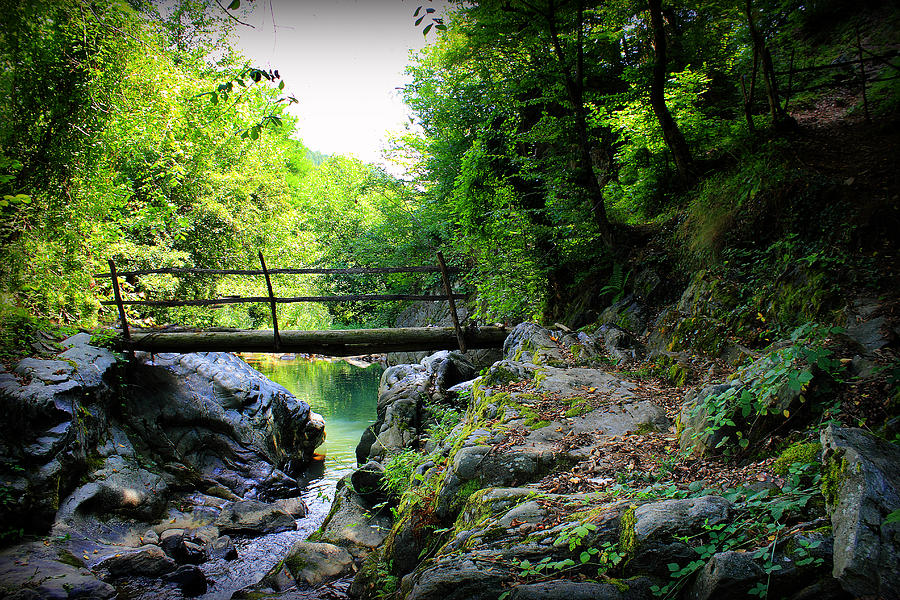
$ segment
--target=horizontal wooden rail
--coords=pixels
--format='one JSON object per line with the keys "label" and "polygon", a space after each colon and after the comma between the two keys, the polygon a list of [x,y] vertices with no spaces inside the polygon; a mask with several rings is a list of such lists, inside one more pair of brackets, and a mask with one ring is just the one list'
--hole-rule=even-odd
{"label": "horizontal wooden rail", "polygon": [[[272,269],[268,270],[269,275],[280,274],[382,274],[405,273],[441,273],[440,266],[414,266],[410,267],[347,268],[294,268]],[[156,274],[184,275],[193,274],[216,275],[265,275],[264,271],[260,269],[241,270],[237,269],[210,269],[169,267],[165,268],[116,272],[119,277],[123,277]],[[109,271],[104,273],[95,273],[93,277],[113,277]],[[448,267],[448,273],[460,273],[461,269]]]}
{"label": "horizontal wooden rail", "polygon": [[787,75],[791,73],[797,74],[798,73],[834,69],[840,69],[847,68],[858,65],[861,63],[872,62],[888,59],[900,56],[900,52],[892,52],[882,55],[877,55],[864,49],[867,53],[873,55],[868,58],[857,59],[826,64],[803,67],[799,67],[786,71],[776,71],[775,75]]}
{"label": "horizontal wooden rail", "polygon": [[[213,299],[156,301],[152,300],[122,300],[121,305],[153,306],[160,307],[203,306],[264,302],[274,302],[279,304],[290,303],[320,302],[379,301],[396,301],[400,300],[430,302],[445,301],[449,298],[445,295],[371,294],[367,295],[325,296],[291,297],[279,297],[271,298],[267,296],[245,297],[229,297]],[[462,294],[453,294],[453,299],[466,299],[468,295]],[[100,305],[118,305],[117,301],[102,301]]]}
{"label": "horizontal wooden rail", "polygon": [[[279,352],[319,354],[331,356],[349,356],[390,352],[405,352],[450,349],[457,347],[459,342],[456,327],[418,327],[412,328],[313,331],[279,330]],[[122,339],[119,344],[122,349],[155,352],[173,352],[180,353],[210,351],[249,352],[273,352],[274,330],[228,331],[188,331],[166,332],[139,330],[132,330],[130,340]],[[465,328],[462,333],[467,348],[500,348],[509,332],[506,328],[500,327]]]}

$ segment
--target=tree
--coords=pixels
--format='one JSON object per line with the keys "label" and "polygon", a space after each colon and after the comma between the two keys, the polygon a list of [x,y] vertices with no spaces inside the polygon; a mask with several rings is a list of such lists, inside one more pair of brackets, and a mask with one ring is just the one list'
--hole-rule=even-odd
{"label": "tree", "polygon": [[653,44],[655,52],[655,58],[651,83],[650,102],[654,112],[659,121],[665,141],[671,152],[680,176],[684,182],[689,183],[694,179],[695,175],[693,161],[689,147],[679,127],[672,117],[665,100],[664,92],[667,75],[667,49],[666,36],[663,19],[661,0],[649,0],[651,26],[653,33]]}

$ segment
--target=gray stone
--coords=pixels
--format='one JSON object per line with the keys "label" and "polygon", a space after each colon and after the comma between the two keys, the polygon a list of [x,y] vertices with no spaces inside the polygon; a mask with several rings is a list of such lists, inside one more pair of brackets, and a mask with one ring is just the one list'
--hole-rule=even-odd
{"label": "gray stone", "polygon": [[384,483],[384,467],[379,463],[375,461],[370,461],[352,473],[350,479],[353,488],[366,502],[374,505],[381,501],[385,498]]}
{"label": "gray stone", "polygon": [[699,498],[675,499],[645,504],[638,507],[635,511],[635,537],[638,544],[650,540],[664,540],[679,535],[688,535],[700,532],[704,525],[714,525],[727,520],[731,509],[731,502],[719,496],[704,496]]}
{"label": "gray stone", "polygon": [[70,522],[74,519],[88,515],[115,515],[151,521],[161,516],[168,497],[168,487],[161,477],[142,468],[133,460],[114,455],[107,458],[102,469],[95,472],[92,476],[94,480],[80,487],[64,501],[57,516],[58,520]]}
{"label": "gray stone", "polygon": [[510,361],[532,363],[538,365],[562,361],[564,357],[553,337],[558,339],[562,336],[535,324],[526,322],[518,325],[512,330],[504,342],[503,351],[504,358]]}
{"label": "gray stone", "polygon": [[180,589],[182,593],[185,597],[194,597],[206,593],[208,587],[208,583],[205,574],[197,567],[193,565],[185,565],[178,568],[173,572],[163,576],[163,580],[175,583]]}
{"label": "gray stone", "polygon": [[176,562],[166,555],[161,547],[148,545],[136,550],[117,553],[103,558],[94,565],[95,569],[108,571],[110,577],[114,578],[123,576],[142,575],[154,577],[169,573],[176,569]]}
{"label": "gray stone", "polygon": [[289,497],[297,495],[298,484],[288,473],[299,473],[311,460],[314,451],[324,438],[324,421],[283,387],[272,382],[233,354],[210,352],[191,354],[157,354],[137,353],[138,364],[129,369],[129,376],[141,385],[130,386],[127,404],[133,430],[151,450],[163,456],[177,457],[178,461],[240,497]]}
{"label": "gray stone", "polygon": [[70,598],[89,598],[104,600],[116,597],[116,590],[110,585],[101,581],[88,569],[70,564],[73,560],[70,554],[65,562],[61,562],[65,551],[57,547],[48,547],[38,543],[30,543],[4,550],[0,555],[0,597],[24,600],[64,600]]}
{"label": "gray stone", "polygon": [[529,501],[515,507],[509,511],[498,520],[501,527],[510,527],[513,522],[534,523],[540,522],[546,514],[543,508],[535,501]]}
{"label": "gray stone", "polygon": [[239,557],[234,544],[230,536],[224,535],[211,542],[207,547],[207,551],[211,559],[233,560]]}
{"label": "gray stone", "polygon": [[890,600],[900,597],[900,523],[885,523],[886,516],[900,509],[900,448],[861,429],[840,428],[830,425],[821,434],[824,467],[823,488],[833,527],[834,543],[834,561],[833,574],[846,591],[856,596],[878,596]]}
{"label": "gray stone", "polygon": [[390,517],[377,511],[372,511],[365,501],[348,486],[346,477],[338,481],[331,511],[317,533],[313,537],[318,541],[326,542],[346,548],[356,557],[364,556],[373,549],[381,545],[391,528],[392,522]]}
{"label": "gray stone", "polygon": [[269,504],[251,500],[244,500],[231,503],[224,508],[216,520],[215,524],[223,534],[260,535],[285,531],[295,530],[297,526],[294,517],[274,504]]}
{"label": "gray stone", "polygon": [[346,549],[331,544],[300,541],[295,543],[285,558],[284,562],[294,579],[299,583],[304,583],[313,587],[317,587],[328,581],[349,573],[353,564],[353,558]]}
{"label": "gray stone", "polygon": [[69,380],[70,376],[74,371],[75,367],[66,361],[60,360],[50,360],[30,358],[26,358],[19,361],[15,368],[15,372],[21,376],[39,380],[46,384],[60,383]]}
{"label": "gray stone", "polygon": [[652,580],[642,577],[620,581],[624,589],[609,583],[576,582],[563,580],[531,584],[518,585],[512,588],[509,600],[644,600],[654,597],[650,589],[653,584]]}
{"label": "gray stone", "polygon": [[742,553],[731,551],[716,553],[699,573],[688,595],[689,600],[716,600],[722,598],[734,598],[746,596],[748,591],[753,588],[756,582],[765,580],[766,575],[762,568],[753,560],[751,553]]}
{"label": "gray stone", "polygon": [[[408,600],[495,600],[506,590],[504,585],[510,578],[510,574],[497,567],[488,570],[480,563],[463,558],[457,560],[443,561],[403,578],[402,583],[402,597]],[[355,592],[356,582],[351,588],[351,595]]]}

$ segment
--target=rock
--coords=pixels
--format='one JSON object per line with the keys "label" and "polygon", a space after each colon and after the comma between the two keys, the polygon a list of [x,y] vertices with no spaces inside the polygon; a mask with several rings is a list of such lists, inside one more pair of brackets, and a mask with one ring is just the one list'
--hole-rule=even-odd
{"label": "rock", "polygon": [[323,440],[324,421],[283,387],[272,382],[233,354],[210,352],[191,354],[157,354],[137,353],[138,363],[129,369],[128,377],[137,384],[130,386],[127,407],[133,429],[147,447],[162,456],[175,458],[186,466],[185,475],[197,474],[214,484],[218,484],[240,497],[290,497],[298,495],[298,483],[290,474],[298,474],[308,465],[315,449]]}
{"label": "rock", "polygon": [[178,565],[197,565],[204,562],[209,558],[202,547],[193,541],[183,532],[179,534],[169,535],[164,535],[175,530],[167,530],[161,537],[160,546],[166,554],[174,560]]}
{"label": "rock", "polygon": [[176,569],[175,561],[168,557],[160,547],[148,545],[134,551],[118,553],[101,559],[93,568],[107,571],[110,577],[114,578],[123,576],[142,575],[153,577],[172,572]]}
{"label": "rock", "polygon": [[[723,453],[718,443],[728,435],[734,441],[739,430],[752,444],[762,439],[784,423],[784,413],[793,414],[799,411],[805,401],[805,388],[796,384],[792,379],[800,369],[807,369],[812,378],[805,385],[812,386],[820,372],[816,366],[809,367],[803,359],[783,355],[783,349],[775,349],[736,373],[732,381],[689,391],[682,406],[681,421],[684,425],[678,442],[682,450],[691,451],[696,456]],[[765,386],[772,391],[763,398],[764,405],[745,416],[741,412],[739,399],[744,392],[754,393],[754,384],[765,378]],[[772,380],[768,379],[773,368],[780,372]],[[724,421],[731,421],[735,425],[727,425]]]}
{"label": "rock", "polygon": [[840,428],[830,425],[820,433],[823,450],[823,470],[822,487],[833,528],[834,542],[834,560],[833,575],[847,592],[856,596],[876,596],[891,600],[900,599],[900,570],[896,569],[900,561],[900,522],[886,523],[886,517],[900,508],[900,448],[861,429]]}
{"label": "rock", "polygon": [[846,311],[846,324],[844,332],[839,334],[840,338],[852,344],[865,355],[870,355],[874,352],[890,344],[894,336],[886,317],[878,314],[882,309],[882,305],[878,300],[870,298],[855,300]]}
{"label": "rock", "polygon": [[116,597],[116,590],[109,584],[101,581],[88,569],[73,564],[77,559],[58,547],[48,547],[38,543],[30,543],[3,550],[0,554],[0,596],[8,600],[15,598],[21,600],[52,600],[72,598],[106,600]]}
{"label": "rock", "polygon": [[[402,579],[402,597],[406,600],[432,600],[438,598],[442,600],[496,600],[506,589],[504,585],[509,574],[502,574],[500,569],[486,570],[482,564],[464,558],[451,562],[443,563],[429,567]],[[357,583],[355,579],[351,591],[351,596],[357,591]]]}
{"label": "rock", "polygon": [[608,583],[596,583],[565,581],[550,581],[541,583],[518,585],[513,588],[509,596],[509,600],[644,600],[654,597],[650,589],[653,584],[653,580],[643,577],[621,580],[619,586]]}
{"label": "rock", "polygon": [[619,363],[637,360],[644,356],[645,350],[643,346],[638,342],[634,338],[630,333],[615,325],[602,325],[596,333],[595,336],[605,349],[607,354],[613,358]]}
{"label": "rock", "polygon": [[223,534],[261,535],[291,530],[295,530],[297,526],[294,517],[280,508],[273,504],[268,504],[252,500],[244,500],[231,503],[224,508],[215,523]]}
{"label": "rock", "polygon": [[238,558],[238,554],[234,544],[230,536],[224,535],[211,542],[207,547],[207,551],[211,560],[219,559],[228,560],[233,560]]}
{"label": "rock", "polygon": [[504,342],[503,355],[505,359],[515,362],[529,362],[535,364],[551,364],[563,362],[564,357],[553,337],[560,338],[552,332],[533,323],[525,322],[518,325],[512,330]]}
{"label": "rock", "polygon": [[666,540],[678,535],[689,535],[701,531],[704,525],[713,525],[728,520],[732,504],[727,500],[718,496],[704,496],[699,498],[679,499],[668,500],[641,505],[635,509],[634,520],[635,538],[638,546],[649,540]]}
{"label": "rock", "polygon": [[284,559],[284,563],[297,583],[304,583],[313,587],[317,587],[330,580],[334,579],[350,572],[353,564],[353,558],[345,549],[331,544],[300,541],[295,543]]}
{"label": "rock", "polygon": [[380,382],[377,405],[377,421],[364,432],[356,451],[358,464],[362,464],[370,460],[383,461],[385,457],[410,446],[412,442],[420,437],[427,425],[427,414],[424,408],[425,400],[444,401],[456,396],[448,389],[475,376],[475,369],[466,356],[456,351],[441,351],[426,356],[417,364],[403,364],[390,367],[383,372]]}
{"label": "rock", "polygon": [[390,517],[379,512],[370,510],[364,500],[347,484],[349,478],[345,477],[338,481],[331,511],[318,531],[309,539],[329,543],[346,548],[357,558],[364,556],[383,542],[393,523]]}
{"label": "rock", "polygon": [[107,458],[102,468],[90,476],[93,480],[79,488],[62,503],[57,520],[69,521],[88,515],[108,516],[113,515],[147,521],[152,521],[160,517],[165,507],[168,497],[168,487],[163,478],[140,467],[136,459],[113,455]]}
{"label": "rock", "polygon": [[354,489],[365,501],[371,505],[376,504],[384,500],[386,496],[384,485],[384,467],[379,463],[375,461],[370,461],[351,474],[350,481]]}
{"label": "rock", "polygon": [[[97,447],[108,425],[107,404],[112,401],[113,392],[106,380],[115,360],[109,351],[72,346],[80,352],[78,361],[32,359],[24,359],[17,364],[15,371],[30,380],[25,384],[6,372],[0,376],[0,456],[0,477],[12,497],[0,506],[0,527],[44,532],[50,528],[59,506],[60,499],[70,494],[88,470],[88,451]],[[24,470],[13,468],[24,465]]]}
{"label": "rock", "polygon": [[635,299],[633,295],[627,295],[617,302],[603,310],[597,320],[597,322],[603,325],[610,325],[639,334],[645,330],[647,325],[648,315],[647,308],[640,302]]}
{"label": "rock", "polygon": [[172,582],[178,585],[185,597],[194,597],[206,593],[208,587],[208,583],[205,574],[198,567],[191,565],[185,565],[180,567],[173,572],[166,575],[162,578],[166,581]]}
{"label": "rock", "polygon": [[301,497],[294,498],[277,499],[274,504],[289,514],[296,518],[303,518],[307,516],[309,508],[308,507]]}
{"label": "rock", "polygon": [[748,591],[753,588],[756,582],[765,580],[766,575],[762,568],[753,560],[751,553],[742,553],[731,551],[716,553],[699,573],[688,595],[689,600],[715,600],[721,598],[734,598],[746,596]]}

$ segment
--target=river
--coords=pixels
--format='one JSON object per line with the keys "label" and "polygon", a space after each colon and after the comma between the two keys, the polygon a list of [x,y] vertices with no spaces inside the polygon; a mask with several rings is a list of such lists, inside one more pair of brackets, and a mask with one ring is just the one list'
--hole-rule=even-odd
{"label": "river", "polygon": [[253,583],[287,553],[294,542],[304,539],[319,527],[329,512],[337,481],[356,467],[355,449],[365,428],[375,420],[378,384],[383,369],[378,365],[362,368],[344,361],[308,360],[284,360],[267,355],[244,357],[254,367],[270,379],[284,386],[326,419],[326,441],[317,451],[325,457],[319,469],[311,469],[302,496],[310,510],[307,517],[297,520],[298,530],[252,538],[234,539],[239,559],[231,561],[214,560],[200,566],[211,582],[208,592],[200,600],[217,600],[230,598],[232,592]]}

